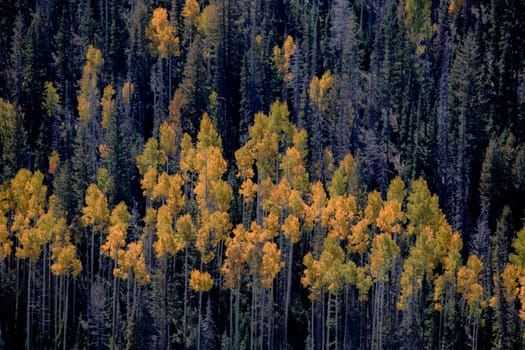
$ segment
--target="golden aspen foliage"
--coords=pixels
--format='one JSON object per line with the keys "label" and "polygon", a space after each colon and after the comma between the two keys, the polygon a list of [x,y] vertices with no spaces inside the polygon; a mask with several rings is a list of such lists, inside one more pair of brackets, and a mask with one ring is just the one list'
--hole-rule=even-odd
{"label": "golden aspen foliage", "polygon": [[370,254],[370,273],[374,281],[383,282],[388,282],[388,273],[392,268],[399,254],[400,250],[390,233],[381,233],[374,237]]}
{"label": "golden aspen foliage", "polygon": [[192,143],[191,136],[185,133],[182,138],[181,145],[181,152],[180,167],[183,172],[185,172],[185,179],[188,180],[187,177],[189,173],[193,173],[197,170],[196,151]]}
{"label": "golden aspen foliage", "polygon": [[309,94],[310,98],[315,104],[320,111],[325,108],[324,102],[324,98],[327,94],[328,90],[332,87],[333,79],[330,70],[324,72],[321,78],[314,76],[311,81],[309,87]]}
{"label": "golden aspen foliage", "polygon": [[334,238],[339,242],[346,239],[347,235],[350,230],[351,224],[354,220],[356,213],[356,206],[357,206],[355,198],[352,196],[344,197],[341,196],[329,199],[327,205],[323,211],[322,222],[323,227],[328,228],[328,235]]}
{"label": "golden aspen foliage", "polygon": [[390,201],[395,200],[401,205],[403,204],[407,194],[405,186],[405,184],[402,179],[398,176],[396,176],[390,183],[387,193],[387,201]]}
{"label": "golden aspen foliage", "polygon": [[348,251],[352,253],[357,253],[363,255],[366,251],[369,243],[370,235],[369,221],[367,218],[363,218],[351,227],[351,233],[348,237]]}
{"label": "golden aspen foliage", "polygon": [[162,160],[161,153],[159,149],[159,144],[155,138],[149,138],[145,145],[144,149],[142,154],[138,155],[136,158],[136,163],[140,174],[143,176],[149,168],[153,168],[157,169],[158,166],[164,164]]}
{"label": "golden aspen foliage", "polygon": [[85,201],[87,203],[83,209],[82,222],[87,226],[91,226],[95,232],[102,232],[107,226],[109,224],[110,216],[107,199],[105,194],[99,189],[97,185],[91,184],[87,189]]}
{"label": "golden aspen foliage", "polygon": [[426,181],[420,178],[412,183],[410,192],[408,196],[407,211],[407,219],[409,220],[408,233],[411,235],[416,234],[426,226],[435,227],[440,218],[440,214],[442,214],[439,208],[438,199],[437,195],[432,195],[429,190]]}
{"label": "golden aspen foliage", "polygon": [[176,135],[174,129],[168,122],[164,121],[160,127],[160,150],[162,157],[167,159],[170,156],[174,156],[177,151]]}
{"label": "golden aspen foliage", "polygon": [[149,197],[153,195],[153,191],[155,187],[158,183],[157,181],[158,179],[158,172],[156,168],[152,167],[149,167],[145,172],[140,182],[141,183],[141,187],[143,191],[143,195],[146,197]]}
{"label": "golden aspen foliage", "polygon": [[463,297],[471,308],[478,308],[483,307],[485,303],[484,300],[483,289],[480,283],[480,274],[484,266],[477,256],[472,255],[468,258],[466,266],[460,267],[457,273],[457,287],[458,291]]}
{"label": "golden aspen foliage", "polygon": [[303,287],[308,288],[310,292],[309,299],[314,300],[318,299],[322,292],[322,272],[321,267],[319,261],[315,260],[311,252],[308,252],[303,259],[303,263],[305,267],[303,273],[303,277],[301,277],[301,283]]}
{"label": "golden aspen foliage", "polygon": [[225,259],[220,271],[224,278],[224,287],[231,289],[239,288],[242,275],[245,270],[245,266],[252,251],[255,247],[252,242],[242,224],[238,224],[233,231],[233,237],[227,238],[226,242]]}
{"label": "golden aspen foliage", "polygon": [[509,261],[516,266],[525,267],[525,227],[518,231],[516,238],[512,241],[513,252],[509,254]]}
{"label": "golden aspen foliage", "polygon": [[114,275],[122,279],[127,279],[130,273],[133,272],[136,280],[139,285],[148,285],[151,281],[151,277],[147,270],[143,249],[143,244],[142,239],[138,241],[129,243],[125,251],[119,256],[118,265],[114,270]]}
{"label": "golden aspen foliage", "polygon": [[156,253],[157,258],[161,259],[168,254],[174,255],[183,248],[180,244],[176,244],[174,234],[173,221],[173,217],[169,209],[165,204],[158,209],[157,214],[156,228],[157,234],[157,241],[153,242],[153,247]]}
{"label": "golden aspen foliage", "polygon": [[191,273],[189,282],[190,286],[194,291],[199,292],[208,292],[213,286],[214,282],[211,276],[208,272],[202,272],[194,268]]}
{"label": "golden aspen foliage", "polygon": [[108,229],[108,234],[105,242],[101,247],[101,254],[112,258],[117,265],[119,256],[123,253],[123,248],[125,247],[128,227],[132,216],[129,214],[127,206],[124,202],[120,202],[112,211],[110,219],[110,225]]}
{"label": "golden aspen foliage", "polygon": [[204,211],[201,215],[201,225],[197,232],[195,246],[201,254],[201,257],[204,263],[210,262],[215,256],[213,249],[217,246],[219,242],[224,240],[232,227],[228,213],[223,211],[216,211],[210,214],[208,211]]}
{"label": "golden aspen foliage", "polygon": [[364,301],[368,300],[368,293],[372,285],[372,279],[370,275],[369,268],[366,264],[365,266],[357,266],[355,274],[355,283],[357,288],[359,292],[359,300]]}
{"label": "golden aspen foliage", "polygon": [[167,206],[171,213],[174,215],[181,211],[185,203],[185,198],[182,189],[184,182],[180,174],[170,175],[164,172],[158,176],[157,181],[153,186],[151,193],[151,200],[160,201]]}
{"label": "golden aspen foliage", "polygon": [[111,85],[109,85],[104,88],[103,95],[101,103],[102,109],[102,115],[101,126],[105,129],[109,128],[109,124],[112,114],[115,114],[116,103],[113,97],[114,97],[115,91]]}
{"label": "golden aspen foliage", "polygon": [[516,238],[512,241],[513,252],[509,254],[509,262],[506,266],[502,274],[502,280],[505,292],[505,298],[509,301],[515,300],[517,298],[520,305],[519,315],[522,320],[525,320],[525,228],[522,228],[517,234]]}
{"label": "golden aspen foliage", "polygon": [[176,240],[181,242],[183,247],[189,246],[194,239],[196,234],[196,230],[194,225],[193,220],[190,214],[184,214],[177,219],[176,224],[176,228],[177,232],[176,236]]}
{"label": "golden aspen foliage", "polygon": [[[408,227],[408,233],[415,236],[415,244],[410,250],[408,258],[404,262],[403,272],[401,276],[401,297],[397,307],[404,310],[410,297],[420,290],[424,279],[430,280],[435,279],[436,292],[433,300],[440,300],[444,291],[449,290],[449,286],[455,283],[455,277],[456,271],[460,264],[460,251],[463,244],[459,233],[453,233],[451,227],[439,207],[437,196],[431,194],[424,180],[418,179],[412,183],[411,191],[408,197],[407,211]],[[439,268],[443,270],[442,274],[434,277],[434,271]],[[438,303],[435,308],[440,309],[442,305]]]}
{"label": "golden aspen foliage", "polygon": [[313,223],[318,222],[320,223],[322,219],[322,214],[327,202],[327,196],[322,184],[319,180],[317,182],[311,185],[310,194],[311,192],[310,205],[306,209],[307,213],[306,220]]}
{"label": "golden aspen foliage", "polygon": [[29,170],[21,169],[11,181],[10,185],[10,198],[13,211],[12,220],[11,231],[16,234],[18,241],[18,245],[16,248],[16,256],[23,259],[30,258],[33,262],[37,261],[41,253],[42,245],[46,243],[46,238],[42,236],[35,224],[44,213],[47,188],[43,183],[44,175],[38,171],[33,174]]}
{"label": "golden aspen foliage", "polygon": [[151,41],[150,46],[151,55],[154,57],[160,56],[165,59],[170,55],[178,56],[180,54],[179,47],[179,39],[176,35],[176,27],[170,24],[168,18],[168,11],[164,8],[156,8],[153,13],[150,23],[146,29],[145,33],[147,38]]}
{"label": "golden aspen foliage", "polygon": [[380,210],[377,216],[376,220],[376,224],[377,228],[383,232],[393,234],[397,234],[401,232],[401,224],[404,218],[404,214],[401,208],[401,204],[395,199],[393,199],[384,204],[384,205]]}
{"label": "golden aspen foliage", "polygon": [[281,251],[277,247],[276,243],[267,241],[264,245],[262,249],[263,254],[259,269],[260,276],[263,287],[268,289],[272,287],[273,282],[275,278],[281,269],[284,265],[284,262],[281,261]]}
{"label": "golden aspen foliage", "polygon": [[300,240],[301,236],[301,232],[299,219],[295,216],[294,215],[291,215],[287,216],[282,226],[283,232],[286,238],[287,237],[294,244],[298,243]]}
{"label": "golden aspen foliage", "polygon": [[263,204],[263,208],[265,211],[273,213],[279,215],[281,211],[287,204],[290,193],[290,188],[289,183],[286,178],[282,178],[279,184],[273,185],[273,181],[267,196],[264,196]]}
{"label": "golden aspen foliage", "polygon": [[252,148],[245,146],[235,151],[235,157],[237,165],[238,171],[237,176],[246,179],[251,179],[255,175],[253,167],[255,156]]}
{"label": "golden aspen foliage", "polygon": [[81,121],[87,122],[91,117],[92,119],[94,115],[93,111],[98,107],[95,104],[99,102],[93,100],[93,96],[96,96],[96,92],[98,81],[97,75],[104,61],[100,50],[95,48],[91,45],[89,45],[86,55],[86,63],[83,70],[83,73],[80,84],[80,93],[78,97],[78,110]]}
{"label": "golden aspen foliage", "polygon": [[369,221],[372,224],[374,224],[383,206],[383,202],[381,196],[381,195],[378,191],[374,191],[368,194],[368,200],[367,205],[364,212],[365,216]]}
{"label": "golden aspen foliage", "polygon": [[184,6],[182,10],[182,16],[187,20],[193,25],[194,24],[196,19],[200,13],[200,7],[197,1],[198,0],[186,0]]}
{"label": "golden aspen foliage", "polygon": [[300,152],[294,147],[288,147],[284,156],[283,156],[280,164],[280,168],[282,172],[282,176],[284,176],[288,182],[294,188],[298,189],[302,193],[306,193],[309,184],[308,173],[305,168],[303,158]]}
{"label": "golden aspen foliage", "polygon": [[0,213],[0,260],[3,260],[11,254],[13,242],[12,241],[9,237],[9,231],[7,226],[8,222],[8,220],[4,213]]}
{"label": "golden aspen foliage", "polygon": [[279,235],[279,230],[280,226],[279,221],[279,216],[275,213],[269,213],[268,215],[264,217],[263,222],[264,231],[263,229],[264,237],[264,238],[268,240],[271,240]]}
{"label": "golden aspen foliage", "polygon": [[[319,260],[315,260],[310,252],[307,253],[303,261],[305,268],[301,282],[304,287],[309,289],[310,293],[309,298],[313,300],[319,299],[324,290],[336,295],[346,283],[358,283],[358,269],[353,261],[344,262],[345,255],[343,250],[334,238],[329,237],[324,240],[323,250],[320,256]],[[364,293],[365,287],[367,294],[369,288],[368,281],[363,272],[361,278],[363,279],[356,285],[360,291]]]}
{"label": "golden aspen foliage", "polygon": [[295,129],[293,133],[292,138],[293,145],[299,152],[302,159],[305,160],[307,155],[308,155],[308,137],[307,133],[305,129]]}
{"label": "golden aspen foliage", "polygon": [[52,175],[54,175],[57,173],[60,163],[60,158],[59,153],[55,150],[54,149],[49,157],[49,161],[48,173]]}
{"label": "golden aspen foliage", "polygon": [[276,45],[273,50],[272,60],[275,65],[280,73],[282,74],[283,80],[285,83],[289,83],[293,81],[293,75],[290,70],[291,60],[292,57],[295,52],[297,47],[291,35],[288,35],[283,44],[282,49]]}
{"label": "golden aspen foliage", "polygon": [[520,288],[518,283],[520,279],[520,268],[513,264],[507,264],[502,274],[502,280],[504,287],[505,292],[505,296],[508,301],[515,299],[518,295]]}
{"label": "golden aspen foliage", "polygon": [[298,219],[304,220],[305,216],[306,210],[305,211],[306,206],[305,202],[304,202],[300,192],[296,189],[292,189],[289,196],[288,201],[288,210],[291,215],[295,215]]}
{"label": "golden aspen foliage", "polygon": [[73,277],[77,277],[82,270],[82,266],[80,260],[76,256],[76,248],[68,239],[63,246],[53,245],[51,249],[52,253],[51,259],[55,262],[51,265],[51,271],[53,274],[58,276],[70,273]]}
{"label": "golden aspen foliage", "polygon": [[239,190],[239,194],[243,197],[243,201],[247,204],[252,203],[258,190],[258,186],[251,179],[251,178],[246,179],[248,180],[243,181]]}
{"label": "golden aspen foliage", "polygon": [[97,185],[103,193],[109,193],[112,179],[112,177],[110,173],[107,168],[103,167],[101,167],[97,169],[96,180]]}
{"label": "golden aspen foliage", "polygon": [[459,13],[464,5],[465,1],[466,0],[451,0],[448,9],[448,13],[452,16],[453,16]]}
{"label": "golden aspen foliage", "polygon": [[208,114],[209,113],[204,113],[201,120],[199,131],[197,135],[197,151],[201,152],[202,151],[211,147],[222,149],[222,142],[221,138]]}
{"label": "golden aspen foliage", "polygon": [[255,150],[255,163],[257,167],[258,172],[258,176],[262,179],[269,178],[273,178],[276,174],[276,161],[278,154],[278,135],[267,130],[266,130],[262,138],[256,143]]}
{"label": "golden aspen foliage", "polygon": [[50,267],[53,274],[58,275],[70,274],[74,277],[78,276],[82,270],[82,266],[81,262],[77,257],[77,250],[75,245],[70,241],[70,233],[67,227],[65,218],[59,216],[55,209],[57,200],[53,195],[49,199],[49,206],[48,211],[39,221],[40,230],[47,232],[41,234],[51,236],[52,242],[50,246],[52,263]]}

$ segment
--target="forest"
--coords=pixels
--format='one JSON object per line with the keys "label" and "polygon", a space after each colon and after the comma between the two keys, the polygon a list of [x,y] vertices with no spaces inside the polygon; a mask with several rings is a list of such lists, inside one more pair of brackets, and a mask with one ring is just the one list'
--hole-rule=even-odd
{"label": "forest", "polygon": [[525,341],[525,1],[514,0],[0,0],[0,210],[0,349],[309,349],[524,349]]}

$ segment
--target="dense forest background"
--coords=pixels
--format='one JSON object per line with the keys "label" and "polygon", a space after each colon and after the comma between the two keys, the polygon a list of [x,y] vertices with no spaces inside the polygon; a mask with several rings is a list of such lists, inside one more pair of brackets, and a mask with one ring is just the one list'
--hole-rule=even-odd
{"label": "dense forest background", "polygon": [[1,0],[0,5],[0,305],[0,348],[13,349],[288,349],[517,349],[525,347],[525,228],[525,1],[497,0],[199,0]]}

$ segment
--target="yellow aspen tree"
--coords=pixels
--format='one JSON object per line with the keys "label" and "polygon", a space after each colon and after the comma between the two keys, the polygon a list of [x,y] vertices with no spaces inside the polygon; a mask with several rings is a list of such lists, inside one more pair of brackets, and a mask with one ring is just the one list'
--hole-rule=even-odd
{"label": "yellow aspen tree", "polygon": [[370,234],[369,221],[367,218],[362,218],[354,224],[351,228],[351,233],[348,237],[348,251],[352,253],[357,253],[362,256],[366,252],[369,242],[370,238]]}
{"label": "yellow aspen tree", "polygon": [[310,186],[311,190],[310,189],[311,196],[310,201],[310,205],[306,207],[306,213],[305,222],[306,226],[311,228],[314,230],[313,243],[312,241],[313,247],[314,255],[319,256],[320,252],[320,246],[324,237],[321,226],[323,213],[325,207],[327,202],[327,196],[322,184],[320,181],[318,181]]}
{"label": "yellow aspen tree", "polygon": [[506,292],[506,300],[511,301],[518,300],[520,306],[519,313],[520,320],[525,320],[525,228],[522,228],[517,234],[516,238],[512,241],[513,252],[509,256],[509,262],[506,266],[502,274],[503,285]]}
{"label": "yellow aspen tree", "polygon": [[213,280],[208,272],[202,272],[198,270],[194,269],[191,273],[190,282],[190,287],[199,294],[198,318],[197,335],[197,349],[200,350],[201,348],[201,337],[202,329],[201,331],[202,317],[202,292],[208,292],[213,286]]}
{"label": "yellow aspen tree", "polygon": [[151,277],[148,271],[144,255],[143,244],[142,240],[137,240],[139,241],[129,243],[123,253],[119,257],[118,266],[115,270],[118,277],[122,279],[127,279],[130,274],[133,273],[136,281],[140,285],[146,285],[150,283]]}
{"label": "yellow aspen tree", "polygon": [[390,183],[387,193],[387,201],[389,201],[396,200],[401,206],[404,202],[407,194],[405,186],[405,184],[402,179],[398,176],[396,176]]}
{"label": "yellow aspen tree", "polygon": [[[82,271],[82,266],[81,262],[77,257],[77,250],[75,245],[71,242],[70,233],[66,226],[66,222],[64,218],[58,218],[54,208],[54,203],[55,199],[50,198],[50,207],[46,215],[48,216],[42,223],[42,228],[47,231],[53,233],[53,241],[51,245],[51,259],[52,263],[50,267],[51,273],[56,276],[66,276],[66,279],[59,279],[65,292],[65,300],[63,304],[63,312],[58,317],[63,324],[62,337],[63,344],[66,344],[68,323],[68,315],[69,279],[67,276],[77,277]],[[46,307],[44,303],[42,307]]]}
{"label": "yellow aspen tree", "polygon": [[113,97],[114,97],[115,91],[111,85],[109,85],[104,88],[103,95],[101,103],[102,109],[102,117],[101,124],[102,128],[106,130],[109,127],[110,119],[116,108],[116,103]]}
{"label": "yellow aspen tree", "polygon": [[170,55],[178,56],[180,54],[179,47],[179,39],[176,35],[176,28],[169,23],[167,10],[164,8],[156,8],[153,13],[150,23],[146,29],[146,36],[151,41],[150,48],[152,56],[155,57],[160,56],[165,59]]}
{"label": "yellow aspen tree", "polygon": [[12,251],[12,247],[13,243],[11,239],[9,237],[9,231],[7,226],[8,222],[8,220],[4,213],[3,213],[1,214],[0,215],[0,261],[2,261],[10,255]]}
{"label": "yellow aspen tree", "polygon": [[148,169],[153,168],[158,171],[158,167],[164,164],[162,155],[159,146],[158,141],[154,138],[149,138],[145,145],[144,149],[142,154],[138,155],[136,158],[137,167],[141,176],[144,176]]}
{"label": "yellow aspen tree", "polygon": [[272,60],[278,71],[281,75],[283,80],[286,85],[290,84],[294,78],[290,68],[291,66],[291,60],[297,48],[292,36],[288,35],[283,44],[282,48],[276,45],[273,50]]}
{"label": "yellow aspen tree", "polygon": [[101,254],[110,257],[113,261],[113,310],[112,314],[113,318],[112,322],[113,338],[113,347],[118,347],[119,340],[117,338],[118,323],[119,319],[118,314],[118,299],[119,293],[118,280],[119,274],[118,265],[119,259],[124,253],[124,248],[126,244],[127,232],[131,218],[126,205],[124,202],[120,202],[111,212],[110,223],[105,243],[102,245],[100,250]]}
{"label": "yellow aspen tree", "polygon": [[284,262],[281,261],[281,251],[277,247],[276,243],[267,241],[264,245],[262,249],[263,256],[260,264],[259,271],[261,278],[261,282],[264,288],[270,289],[276,276],[284,265]]}
{"label": "yellow aspen tree", "polygon": [[480,274],[484,266],[477,256],[472,255],[468,258],[466,266],[460,267],[457,273],[457,289],[467,303],[468,307],[467,329],[472,332],[470,336],[472,340],[472,348],[477,349],[479,326],[480,326],[482,310],[486,305],[482,286],[480,283]]}
{"label": "yellow aspen tree", "polygon": [[[161,7],[154,9],[151,20],[145,31],[146,36],[150,41],[149,47],[151,56],[157,59],[156,65],[152,70],[152,85],[154,97],[153,105],[153,112],[154,116],[153,125],[154,136],[158,136],[160,125],[166,118],[166,113],[168,105],[168,101],[172,93],[172,58],[180,56],[179,39],[177,36],[177,26],[171,23],[169,19],[167,10]],[[168,69],[167,79],[164,71],[166,64]],[[166,88],[166,81],[169,83]]]}
{"label": "yellow aspen tree", "polygon": [[189,247],[195,238],[196,230],[194,225],[193,220],[190,214],[185,214],[177,218],[176,225],[176,234],[175,239],[177,243],[184,247],[185,254],[184,261],[184,300],[183,321],[184,343],[185,345],[187,341],[186,333],[187,331],[188,311],[188,253]]}
{"label": "yellow aspen tree", "polygon": [[[94,254],[95,246],[95,236],[99,235],[99,244],[102,245],[102,235],[106,230],[110,220],[110,212],[108,207],[108,203],[106,195],[95,184],[91,184],[88,188],[86,194],[85,203],[86,203],[83,209],[82,221],[85,226],[91,226],[90,261],[90,276],[91,282],[93,282],[94,276],[94,262],[95,258]],[[101,268],[99,258],[99,269]]]}
{"label": "yellow aspen tree", "polygon": [[174,168],[169,166],[174,162],[176,155],[178,151],[177,147],[178,145],[176,134],[174,127],[165,120],[160,126],[160,153],[162,158],[166,160],[166,171],[168,172]]}
{"label": "yellow aspen tree", "polygon": [[9,199],[12,219],[11,232],[15,234],[18,242],[15,254],[18,259],[28,259],[27,290],[27,295],[26,318],[27,323],[26,332],[26,347],[31,349],[32,317],[31,309],[34,302],[31,297],[32,293],[32,281],[34,277],[34,266],[40,257],[42,250],[42,246],[46,244],[46,237],[43,237],[37,227],[37,223],[40,217],[44,215],[47,188],[43,183],[44,175],[38,171],[32,173],[26,169],[21,169],[10,182],[9,193]]}
{"label": "yellow aspen tree", "polygon": [[83,122],[87,122],[92,119],[93,119],[96,113],[98,100],[95,98],[97,94],[98,74],[101,67],[104,62],[101,51],[90,45],[88,48],[86,55],[86,65],[84,66],[82,78],[80,84],[80,93],[78,97],[78,109],[80,118]]}
{"label": "yellow aspen tree", "polygon": [[374,237],[370,254],[370,276],[372,277],[373,285],[372,318],[372,344],[379,349],[383,348],[383,326],[385,303],[386,292],[385,288],[390,278],[390,273],[399,254],[400,250],[396,243],[392,238],[391,233],[380,233]]}
{"label": "yellow aspen tree", "polygon": [[234,315],[232,332],[234,340],[234,344],[239,344],[240,334],[240,290],[242,278],[245,271],[248,259],[255,247],[249,237],[247,232],[242,224],[238,224],[233,231],[233,237],[227,238],[226,243],[225,259],[223,265],[220,270],[224,278],[224,287],[230,289],[232,294],[230,306],[230,312]]}
{"label": "yellow aspen tree", "polygon": [[155,251],[156,255],[158,259],[162,259],[168,254],[174,255],[184,248],[182,243],[175,240],[175,235],[173,227],[173,217],[168,207],[164,205],[159,208],[157,212],[157,220],[156,224],[157,236],[157,241],[153,242],[153,247]]}
{"label": "yellow aspen tree", "polygon": [[185,29],[185,33],[187,36],[190,43],[191,43],[193,38],[194,28],[196,26],[198,17],[200,13],[200,8],[199,3],[195,0],[186,0],[184,6],[182,10],[182,15],[184,18]]}
{"label": "yellow aspen tree", "polygon": [[9,222],[8,218],[8,214],[10,205],[9,200],[9,189],[0,189],[0,263],[11,255],[13,243],[9,236],[10,232]]}
{"label": "yellow aspen tree", "polygon": [[108,228],[108,234],[105,242],[101,247],[101,254],[110,257],[115,263],[115,267],[118,262],[119,255],[122,255],[122,250],[126,245],[127,230],[132,216],[129,214],[127,206],[124,202],[120,202],[111,212],[110,220],[110,224]]}

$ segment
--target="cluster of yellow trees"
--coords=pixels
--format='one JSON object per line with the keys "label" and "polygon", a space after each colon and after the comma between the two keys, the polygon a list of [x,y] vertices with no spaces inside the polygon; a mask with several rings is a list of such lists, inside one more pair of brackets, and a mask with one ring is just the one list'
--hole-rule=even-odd
{"label": "cluster of yellow trees", "polygon": [[[252,294],[252,305],[264,304],[273,308],[277,275],[284,275],[284,308],[287,318],[292,284],[294,247],[299,243],[306,251],[302,273],[301,284],[308,289],[313,311],[319,302],[324,311],[322,343],[328,344],[340,338],[337,319],[343,290],[349,286],[355,287],[362,302],[372,297],[373,344],[380,348],[383,343],[385,301],[391,278],[399,278],[400,294],[396,304],[398,310],[404,311],[419,303],[423,286],[432,286],[435,309],[445,315],[454,308],[459,295],[465,306],[475,340],[482,311],[488,300],[480,283],[483,264],[474,254],[463,266],[461,252],[463,244],[459,233],[454,232],[439,208],[437,196],[431,194],[424,180],[419,179],[411,183],[409,191],[399,176],[392,180],[385,199],[377,190],[365,195],[359,186],[356,161],[349,153],[336,168],[330,163],[326,170],[327,181],[311,183],[304,164],[307,156],[306,133],[290,123],[287,105],[277,102],[272,105],[269,115],[258,113],[249,131],[250,138],[235,154],[239,201],[242,207],[242,220],[234,228],[230,215],[230,206],[235,196],[231,185],[224,178],[229,166],[222,155],[221,139],[207,114],[203,116],[195,143],[188,134],[182,136],[179,149],[174,126],[167,121],[161,125],[159,139],[150,138],[136,161],[147,206],[142,227],[131,230],[142,234],[129,237],[131,218],[127,205],[122,202],[110,209],[106,195],[95,183],[87,189],[82,217],[89,243],[85,258],[87,273],[92,280],[102,265],[101,256],[111,259],[115,294],[118,290],[117,281],[132,278],[140,286],[149,285],[155,266],[165,266],[168,258],[184,252],[184,329],[187,333],[188,287],[199,294],[199,310],[203,294],[215,286],[231,289],[234,315],[233,340],[239,342],[240,291],[248,287]],[[57,209],[55,195],[48,196],[43,174],[22,169],[0,191],[0,258],[5,259],[13,252],[18,259],[29,259],[28,290],[32,279],[31,266],[40,259],[49,264],[52,274],[77,276],[83,271],[78,252],[64,218]],[[525,230],[521,230],[513,245],[514,251],[502,276],[508,298],[525,299]],[[252,341],[266,337],[255,322],[251,331]],[[200,254],[189,265],[188,255],[193,248]],[[519,316],[525,320],[524,302]],[[262,322],[272,317],[266,311]],[[52,160],[50,171],[54,171],[56,160]],[[498,301],[493,298],[490,302],[493,307]]]}

